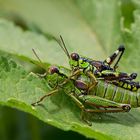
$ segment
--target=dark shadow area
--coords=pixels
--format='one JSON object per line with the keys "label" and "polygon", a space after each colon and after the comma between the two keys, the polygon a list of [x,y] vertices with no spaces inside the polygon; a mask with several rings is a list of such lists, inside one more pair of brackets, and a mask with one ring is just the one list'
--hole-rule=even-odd
{"label": "dark shadow area", "polygon": [[0,107],[0,139],[3,140],[46,140],[44,139],[51,140],[59,140],[57,139],[65,140],[69,140],[73,139],[80,140],[88,140],[88,139],[81,135],[77,133],[69,131],[70,132],[66,132],[49,125],[42,122],[31,115],[25,113],[17,110],[6,107]]}

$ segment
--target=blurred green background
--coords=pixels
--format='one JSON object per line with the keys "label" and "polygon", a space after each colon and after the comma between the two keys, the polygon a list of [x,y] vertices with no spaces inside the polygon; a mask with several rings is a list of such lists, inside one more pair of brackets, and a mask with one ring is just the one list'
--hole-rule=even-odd
{"label": "blurred green background", "polygon": [[56,139],[65,140],[69,140],[73,139],[80,140],[85,140],[87,139],[83,136],[74,132],[66,132],[51,126],[44,123],[31,115],[28,114],[8,107],[0,107],[0,140],[58,140]]}

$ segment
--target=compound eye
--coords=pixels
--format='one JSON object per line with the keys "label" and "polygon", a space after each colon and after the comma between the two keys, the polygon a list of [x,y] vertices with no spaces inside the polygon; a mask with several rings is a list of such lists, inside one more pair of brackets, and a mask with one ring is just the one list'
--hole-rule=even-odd
{"label": "compound eye", "polygon": [[59,71],[58,67],[54,66],[52,66],[49,68],[49,72],[50,74],[59,73]]}
{"label": "compound eye", "polygon": [[78,61],[79,59],[79,55],[76,53],[72,53],[71,56],[72,60]]}

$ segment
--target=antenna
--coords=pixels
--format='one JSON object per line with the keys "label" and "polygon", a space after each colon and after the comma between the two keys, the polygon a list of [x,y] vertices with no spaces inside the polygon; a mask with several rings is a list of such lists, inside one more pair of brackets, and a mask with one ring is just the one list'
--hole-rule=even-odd
{"label": "antenna", "polygon": [[40,64],[38,62],[37,66],[38,65],[45,70],[46,70],[45,66],[37,54],[33,48],[32,49],[32,50],[37,59],[39,60]]}
{"label": "antenna", "polygon": [[[63,39],[61,35],[60,34],[60,38],[61,42],[55,38],[55,39],[58,43],[67,56],[70,60],[70,56],[65,44]],[[61,45],[61,43],[62,43],[62,44]]]}

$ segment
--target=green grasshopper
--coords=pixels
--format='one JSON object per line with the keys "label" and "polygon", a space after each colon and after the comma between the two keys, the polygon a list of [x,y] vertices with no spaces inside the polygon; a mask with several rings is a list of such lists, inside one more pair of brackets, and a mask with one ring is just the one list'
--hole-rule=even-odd
{"label": "green grasshopper", "polygon": [[[91,79],[84,73],[80,74],[80,76],[75,79],[75,75],[71,75],[71,70],[65,69],[61,67],[57,68],[59,67],[52,66],[49,70],[46,77],[47,81],[53,89],[50,93],[48,93],[40,98],[39,100],[31,104],[34,106],[35,106],[43,102],[44,99],[56,93],[61,89],[63,89],[66,94],[71,97],[71,98],[77,105],[81,110],[81,115],[82,119],[90,125],[92,124],[85,118],[85,113],[94,113],[98,112],[102,113],[104,112],[108,113],[115,112],[127,112],[131,109],[131,105],[127,104],[120,103],[116,102],[106,99],[103,97],[101,97],[97,96],[102,94],[100,90],[99,92],[96,90],[96,95],[91,94],[86,94],[88,90],[91,85]],[[40,62],[42,68],[44,68],[43,64],[33,49],[34,53],[35,54],[41,63]],[[92,88],[94,89],[98,88],[99,83],[96,87]],[[106,91],[110,92],[108,91],[111,89],[112,92],[112,88],[111,88]],[[104,87],[103,85],[100,89]],[[91,93],[92,90],[90,90],[90,93]],[[106,94],[103,92],[102,90],[103,94]],[[110,86],[112,85],[110,84],[109,84]],[[95,94],[95,92],[93,92],[94,94]],[[116,91],[115,95],[117,93]]]}
{"label": "green grasshopper", "polygon": [[[83,57],[76,53],[73,53],[69,54],[63,39],[60,35],[61,43],[60,41],[56,39],[56,40],[67,56],[69,60],[69,63],[71,67],[74,76],[75,75],[80,75],[81,71],[85,73],[86,73],[86,75],[92,79],[90,80],[94,82],[93,83],[89,89],[89,90],[96,86],[97,82],[96,78],[101,79],[102,79],[113,84],[132,91],[137,91],[140,87],[139,83],[137,82],[131,81],[137,78],[137,73],[133,73],[129,74],[124,72],[120,72],[116,71],[117,67],[118,67],[118,63],[120,60],[124,52],[125,48],[123,45],[120,45],[118,49],[109,57],[103,61],[99,61]],[[113,67],[109,66],[112,64],[119,54],[121,54]]]}
{"label": "green grasshopper", "polygon": [[[99,97],[97,94],[102,94],[101,91],[101,89],[99,92],[96,90],[96,95],[90,95],[91,94],[86,95],[86,93],[85,85],[80,83],[82,82],[80,80],[79,83],[77,79],[77,81],[71,77],[71,71],[62,67],[58,67],[52,66],[49,68],[49,72],[46,77],[47,82],[51,84],[49,85],[54,89],[49,93],[48,93],[40,98],[39,100],[31,104],[34,106],[38,105],[44,101],[44,99],[55,94],[56,92],[57,94],[60,89],[63,89],[65,94],[67,94],[76,104],[81,110],[81,119],[90,125],[92,124],[87,120],[86,115],[88,113],[104,113],[125,112],[129,112],[131,108],[131,105],[127,104],[120,103],[116,102],[103,98]],[[83,75],[86,77],[81,77],[86,81],[86,85],[91,83],[89,82],[91,81],[87,81],[87,76]],[[112,93],[112,88],[109,89],[108,87],[108,93],[110,89]],[[103,87],[99,87],[101,88],[99,89],[104,88],[105,87],[100,84]],[[80,85],[81,89],[80,90],[78,85]],[[95,88],[98,89],[98,85]],[[110,86],[112,85],[110,84],[109,84]],[[89,77],[88,79],[90,80]],[[85,91],[85,92],[81,92],[84,91]],[[95,94],[95,92],[93,93]],[[115,94],[117,94],[116,92]],[[70,80],[67,80],[68,79]]]}

